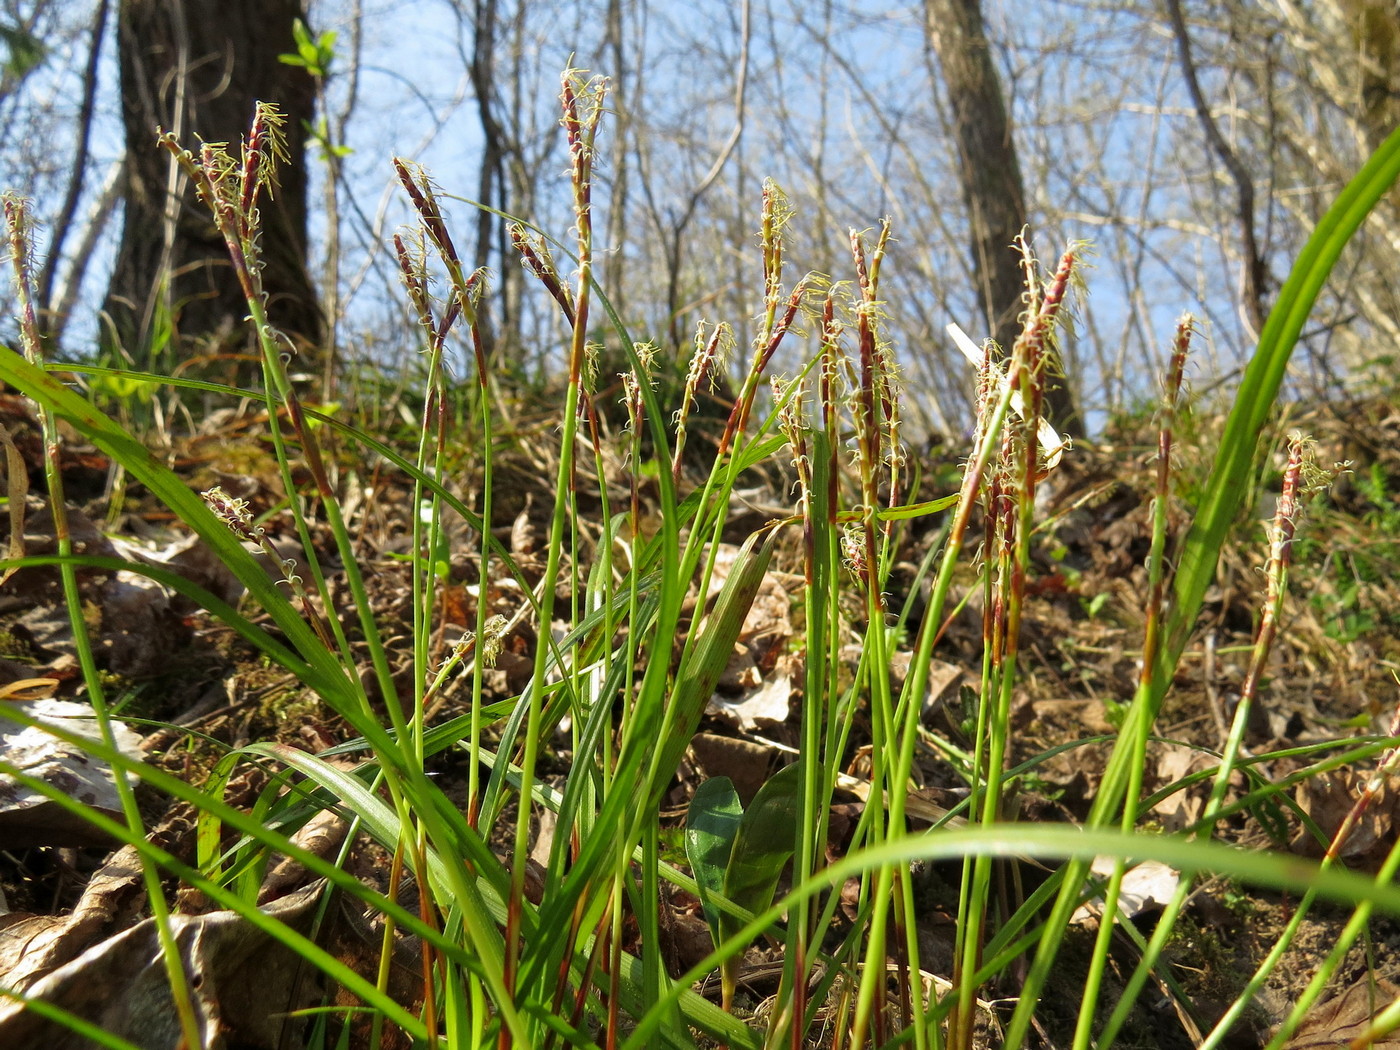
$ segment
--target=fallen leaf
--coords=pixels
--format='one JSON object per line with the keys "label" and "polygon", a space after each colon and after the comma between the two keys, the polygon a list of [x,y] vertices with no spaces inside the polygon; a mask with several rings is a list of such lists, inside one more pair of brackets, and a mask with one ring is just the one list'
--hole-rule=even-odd
{"label": "fallen leaf", "polygon": [[[1366,775],[1343,769],[1333,771],[1324,776],[1307,778],[1298,785],[1295,795],[1300,806],[1316,823],[1331,842],[1366,791]],[[1340,855],[1353,861],[1378,861],[1390,847],[1400,806],[1400,794],[1386,781],[1372,794],[1340,847]],[[1291,849],[1306,856],[1321,857],[1327,848],[1303,827],[1290,844]]]}
{"label": "fallen leaf", "polygon": [[716,693],[711,698],[708,710],[710,714],[724,720],[743,732],[753,731],[762,724],[780,724],[786,720],[790,711],[790,700],[792,693],[792,681],[787,675],[776,676],[761,684],[738,701],[732,701]]}
{"label": "fallen leaf", "polygon": [[[171,915],[171,931],[191,982],[190,995],[202,1046],[235,1045],[251,1050],[295,1050],[303,1045],[299,1032],[302,1022],[286,1015],[311,1003],[310,974],[303,959],[242,916],[227,910],[197,916]],[[20,991],[28,998],[41,999],[148,1050],[172,1050],[185,1045],[171,997],[158,934],[151,918],[94,946]],[[0,1045],[11,1047],[42,1047],[46,1050],[85,1050],[93,1044],[62,1024],[25,1009],[23,1002],[0,1002]],[[261,909],[268,915],[291,928],[308,928],[325,885],[319,883]]]}
{"label": "fallen leaf", "polygon": [[[0,766],[39,780],[74,800],[115,819],[120,819],[120,805],[112,772],[108,766],[92,758],[81,746],[64,742],[40,726],[31,727],[0,719]],[[89,822],[11,776],[0,774],[0,837],[9,849],[38,845],[57,846],[85,846],[108,845],[109,837]],[[7,705],[36,719],[62,725],[66,730],[100,741],[101,731],[90,706],[66,701],[42,699]],[[140,736],[118,723],[112,727],[118,747],[127,755],[140,759]]]}
{"label": "fallen leaf", "polygon": [[747,805],[767,778],[774,752],[770,747],[747,740],[713,733],[697,733],[691,741],[691,751],[708,778],[728,777],[733,784],[742,802]]}
{"label": "fallen leaf", "polygon": [[[1167,830],[1175,831],[1194,823],[1203,811],[1211,786],[1209,781],[1195,783],[1192,788],[1173,793],[1157,804],[1153,810]],[[1214,765],[1217,761],[1212,756],[1198,749],[1179,744],[1167,744],[1162,747],[1156,765],[1157,780],[1165,784],[1176,783],[1190,774]]]}
{"label": "fallen leaf", "polygon": [[[1322,1002],[1311,1010],[1294,1035],[1285,1045],[1285,1050],[1318,1050],[1348,1045],[1366,1036],[1376,1015],[1400,998],[1400,988],[1388,981],[1363,978],[1338,995]],[[1361,1044],[1377,1050],[1400,1050],[1400,1040],[1391,1033],[1374,1040],[1367,1039]]]}
{"label": "fallen leaf", "polygon": [[96,943],[132,925],[145,898],[139,855],[134,847],[127,846],[113,854],[106,864],[90,878],[77,905],[68,916],[15,913],[6,917],[4,926],[0,928],[0,985],[21,991],[81,954]]}
{"label": "fallen leaf", "polygon": [[[1148,860],[1140,863],[1126,871],[1122,880],[1117,909],[1131,918],[1163,906],[1175,894],[1180,878],[1177,871],[1160,862]],[[1073,923],[1086,923],[1098,920],[1102,915],[1104,903],[1102,897],[1097,897],[1076,910],[1071,919]],[[1107,878],[1112,874],[1116,861],[1109,857],[1096,857],[1090,868],[1095,874]]]}

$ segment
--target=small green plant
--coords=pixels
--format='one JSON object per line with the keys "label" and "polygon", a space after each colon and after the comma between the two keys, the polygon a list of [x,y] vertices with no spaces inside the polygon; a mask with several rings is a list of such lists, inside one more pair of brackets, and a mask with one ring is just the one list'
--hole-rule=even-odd
{"label": "small green plant", "polygon": [[1311,540],[1301,541],[1300,560],[1321,564],[1308,586],[1308,601],[1326,637],[1346,646],[1371,633],[1400,626],[1400,610],[1390,598],[1390,582],[1400,567],[1400,545],[1394,540],[1400,527],[1400,511],[1390,491],[1386,474],[1380,464],[1372,464],[1367,470],[1354,475],[1356,489],[1367,503],[1358,521],[1333,515],[1350,542],[1325,544]]}
{"label": "small green plant", "polygon": [[1313,607],[1321,616],[1326,635],[1337,642],[1347,645],[1374,631],[1379,621],[1376,614],[1365,607],[1362,596],[1362,583],[1354,579],[1337,580],[1337,589],[1330,595],[1314,595],[1311,601]]}
{"label": "small green plant", "polygon": [[1087,617],[1091,619],[1096,619],[1100,616],[1110,600],[1110,594],[1106,591],[1101,591],[1089,597],[1081,599],[1082,606]]}
{"label": "small green plant", "polygon": [[1400,532],[1400,503],[1391,489],[1383,465],[1373,462],[1364,474],[1358,475],[1356,479],[1357,487],[1371,505],[1364,519],[1384,534],[1393,536]]}
{"label": "small green plant", "polygon": [[[744,919],[769,908],[783,870],[795,850],[790,830],[796,825],[800,766],[791,764],[765,782],[747,809],[743,808],[728,778],[720,777],[705,781],[695,794],[686,817],[686,853],[698,887],[707,922],[717,949],[746,924]],[[740,960],[733,955],[722,962],[722,1008],[731,1010]]]}
{"label": "small green plant", "polygon": [[0,629],[0,657],[19,662],[34,662],[35,658],[32,644],[7,629]]}

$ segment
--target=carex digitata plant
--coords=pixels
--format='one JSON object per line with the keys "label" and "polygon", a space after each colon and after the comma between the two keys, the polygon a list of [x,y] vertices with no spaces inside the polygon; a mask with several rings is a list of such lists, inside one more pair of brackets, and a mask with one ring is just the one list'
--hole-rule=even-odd
{"label": "carex digitata plant", "polygon": [[[1063,451],[1043,438],[1039,407],[1084,249],[1073,246],[1046,275],[1027,250],[1023,330],[1010,348],[986,348],[977,377],[977,411],[959,491],[917,503],[919,466],[904,450],[896,354],[883,333],[889,224],[850,237],[850,280],[790,273],[784,232],[793,212],[778,186],[765,182],[760,203],[755,338],[742,350],[724,320],[697,326],[678,407],[661,403],[653,347],[631,337],[594,278],[593,168],[608,84],[568,70],[560,96],[574,228],[557,241],[521,218],[510,226],[514,251],[561,317],[564,393],[544,551],[527,567],[492,537],[501,390],[482,335],[490,275],[463,266],[436,185],[411,161],[394,162],[416,222],[393,239],[408,306],[426,361],[422,436],[408,453],[304,404],[288,369],[293,349],[267,321],[259,248],[259,204],[274,188],[282,131],[276,110],[260,105],[240,149],[158,140],[197,188],[227,246],[262,357],[262,392],[290,521],[306,557],[287,561],[243,503],[216,489],[201,495],[46,368],[30,321],[23,209],[7,204],[27,356],[0,350],[0,376],[42,408],[58,554],[7,558],[3,567],[60,566],[88,694],[108,732],[90,754],[199,811],[198,859],[189,864],[149,841],[125,786],[122,822],[86,815],[141,854],[186,1046],[207,1043],[160,880],[169,874],[277,938],[363,1005],[354,1011],[324,1003],[309,1031],[320,1046],[356,1036],[379,1047],[394,1026],[418,1046],[974,1046],[990,987],[1016,977],[1004,1044],[1025,1044],[1074,911],[1091,894],[1105,897],[1104,920],[1084,988],[1074,1045],[1111,1044],[1145,982],[1161,975],[1164,946],[1194,875],[1210,871],[1303,890],[1300,917],[1317,894],[1358,903],[1348,945],[1376,907],[1400,913],[1395,850],[1376,880],[1337,871],[1337,842],[1320,867],[1209,842],[1220,819],[1275,797],[1240,741],[1273,635],[1306,476],[1301,443],[1292,448],[1272,541],[1265,608],[1248,683],[1202,819],[1180,836],[1143,834],[1143,753],[1252,469],[1256,448],[1301,324],[1344,243],[1400,170],[1400,137],[1388,141],[1342,195],[1300,257],[1247,371],[1193,525],[1172,551],[1169,462],[1191,327],[1183,321],[1172,346],[1156,482],[1142,674],[1085,829],[1016,823],[1014,785],[1041,757],[1015,765],[1011,704],[1028,657],[1020,642],[1038,487]],[[131,759],[116,748],[76,589],[80,566],[142,572],[201,603],[343,719],[351,738],[321,755],[260,742],[230,752],[202,787]],[[701,782],[686,812],[684,864],[662,849],[664,799],[778,554],[801,565],[798,745],[746,805],[723,777]],[[120,463],[226,563],[275,631],[167,570],[72,553],[55,459],[59,419]],[[960,809],[920,824],[909,806],[932,657],[952,616],[955,582],[975,550],[984,647],[969,748],[948,747],[969,790]],[[409,672],[397,674],[324,444],[333,434],[411,480]],[[258,906],[260,876],[272,854],[284,854],[378,918],[381,965],[364,973]],[[921,959],[913,862],[961,859],[953,969],[946,980]],[[792,511],[760,527],[721,563],[732,498],[745,471],[770,460],[786,464],[794,481]],[[888,584],[908,520],[945,514],[928,570],[927,607],[911,639]],[[1181,868],[1183,885],[1150,938],[1116,919],[1123,873],[1144,856]],[[442,551],[453,515],[464,521],[477,598],[470,632],[442,641]],[[621,350],[627,497],[619,502],[605,446],[601,339]],[[668,909],[678,889],[698,896],[714,949],[679,975],[666,951]],[[710,456],[687,455],[701,386],[739,355],[734,402]],[[510,630],[528,621],[536,637],[528,680],[518,695],[488,701],[484,675]],[[831,803],[855,747],[870,745],[861,813],[843,856],[828,850]],[[1136,935],[1141,954],[1122,1004],[1102,1023],[1096,1008],[1114,928]],[[748,1017],[739,991],[748,947],[761,938],[783,950],[777,993]],[[222,791],[234,764],[251,760],[274,774],[253,813],[227,804]],[[293,833],[326,810],[350,827],[339,852],[325,857],[296,844]],[[356,839],[377,842],[391,862],[382,885],[355,878],[344,865]],[[466,801],[454,804],[430,773],[435,756],[452,749],[467,757]],[[448,481],[453,448],[479,449],[480,493],[470,506]],[[466,345],[466,422],[454,432],[449,348]],[[413,996],[392,994],[390,961],[406,939],[419,960]],[[521,606],[507,621],[486,600],[503,574],[515,578]],[[469,678],[465,714],[433,721],[457,674]],[[1016,866],[1027,856],[1047,867],[1034,890],[1019,893]],[[329,535],[344,587],[327,582],[319,537]],[[542,870],[530,865],[546,810],[553,828]],[[913,649],[909,673],[896,689],[889,670],[898,648]],[[1254,778],[1244,799],[1228,803],[1225,787],[1237,771]],[[1241,1011],[1279,958],[1271,956],[1231,1010]],[[787,377],[770,374],[781,347],[803,362]],[[568,754],[567,778],[543,775],[550,753]],[[1095,856],[1115,861],[1106,880],[1089,873]],[[142,381],[199,387],[193,380],[141,375]],[[602,519],[586,529],[584,491]],[[701,991],[717,970],[719,1002]]]}

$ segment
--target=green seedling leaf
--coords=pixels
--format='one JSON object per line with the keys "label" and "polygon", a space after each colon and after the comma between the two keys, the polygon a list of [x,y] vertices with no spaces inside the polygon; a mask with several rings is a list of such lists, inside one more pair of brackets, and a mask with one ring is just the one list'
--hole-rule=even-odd
{"label": "green seedling leaf", "polygon": [[[743,812],[731,850],[723,884],[725,895],[729,900],[753,913],[763,912],[772,901],[778,877],[793,852],[798,795],[801,784],[799,764],[793,764],[778,772],[761,787],[747,811]],[[743,924],[728,924],[722,918],[721,925],[728,925],[731,933]]]}
{"label": "green seedling leaf", "polygon": [[320,78],[326,77],[334,57],[334,46],[338,35],[333,32],[325,32],[313,39],[309,30],[301,19],[295,19],[293,25],[293,36],[297,48],[297,52],[278,54],[279,61],[284,64],[306,69],[313,77]]}
{"label": "green seedling leaf", "polygon": [[717,946],[722,940],[719,924],[720,912],[714,901],[715,895],[723,893],[725,876],[743,813],[738,796],[730,779],[722,776],[704,781],[696,791],[687,811],[685,835],[685,851],[695,879],[705,918]]}
{"label": "green seedling leaf", "polygon": [[108,398],[115,401],[137,400],[148,403],[153,400],[154,394],[153,389],[136,376],[113,374],[94,378],[90,386],[90,392],[96,398]]}
{"label": "green seedling leaf", "polygon": [[293,24],[293,36],[299,52],[305,53],[314,47],[308,28],[303,20],[295,17]]}
{"label": "green seedling leaf", "polygon": [[[762,786],[740,821],[724,876],[724,895],[730,901],[751,913],[762,913],[772,904],[779,877],[794,852],[799,797],[801,782],[801,764],[793,764],[778,772]],[[722,992],[726,1007],[731,1002],[742,958],[732,955],[722,963]],[[742,928],[746,921],[726,912],[718,915],[719,943]]]}

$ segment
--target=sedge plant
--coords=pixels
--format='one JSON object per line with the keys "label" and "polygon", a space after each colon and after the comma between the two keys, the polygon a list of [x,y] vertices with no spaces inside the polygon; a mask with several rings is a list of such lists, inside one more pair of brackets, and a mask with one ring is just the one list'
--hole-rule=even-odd
{"label": "sedge plant", "polygon": [[[417,221],[394,245],[425,358],[421,439],[408,453],[306,405],[289,374],[290,347],[266,320],[259,253],[258,204],[272,188],[281,132],[277,111],[261,105],[240,151],[159,139],[196,186],[227,244],[263,358],[261,400],[306,569],[278,558],[278,584],[252,550],[266,529],[224,493],[195,494],[127,430],[60,381],[39,357],[0,352],[0,376],[121,464],[226,563],[277,632],[168,571],[75,554],[61,540],[56,557],[8,559],[5,566],[59,565],[67,586],[79,566],[140,571],[200,602],[338,715],[351,737],[323,755],[257,742],[229,755],[273,769],[272,784],[251,814],[225,801],[219,776],[197,787],[121,754],[110,737],[87,745],[95,758],[200,811],[202,846],[194,866],[149,843],[134,809],[123,824],[88,814],[146,861],[153,914],[169,918],[159,875],[171,874],[290,946],[371,1011],[368,1045],[382,1045],[390,1025],[421,1046],[615,1047],[973,1046],[986,987],[1027,966],[1004,1037],[1023,1046],[1074,910],[1091,891],[1090,861],[1112,856],[1104,928],[1113,928],[1121,874],[1141,857],[1358,903],[1357,925],[1375,908],[1400,914],[1400,892],[1386,882],[1266,854],[1242,854],[1198,836],[1142,834],[1142,756],[1252,467],[1256,446],[1313,297],[1349,236],[1400,170],[1400,136],[1387,142],[1341,197],[1301,256],[1247,373],[1201,508],[1167,577],[1166,474],[1159,474],[1144,673],[1086,829],[1015,824],[1008,801],[1016,780],[1046,755],[1017,764],[1008,714],[1026,656],[1019,647],[1037,487],[1053,460],[1038,434],[1046,368],[1083,252],[1076,245],[1044,276],[1027,251],[1024,330],[1002,360],[989,351],[980,370],[978,422],[958,492],[917,503],[917,468],[903,450],[897,358],[884,333],[881,276],[891,228],[852,235],[849,282],[790,273],[784,232],[793,212],[776,184],[765,183],[759,216],[758,325],[733,405],[705,470],[689,474],[690,412],[733,331],[723,323],[698,330],[677,414],[668,413],[655,384],[654,348],[631,337],[594,278],[593,166],[608,84],[567,70],[560,97],[575,226],[564,241],[517,219],[511,237],[525,267],[559,311],[565,376],[545,545],[537,566],[523,566],[492,535],[500,389],[481,333],[490,276],[462,266],[435,185],[410,162],[395,165]],[[662,856],[662,801],[777,559],[799,563],[805,640],[795,758],[744,808],[722,782],[703,783],[689,809],[688,871]],[[910,797],[930,668],[969,549],[979,545],[985,651],[971,748],[963,753],[970,800],[927,830],[911,822]],[[398,469],[411,486],[409,681],[394,673],[389,624],[379,619],[326,448],[329,434]],[[381,918],[383,965],[364,974],[258,907],[259,872],[272,852],[288,856]],[[889,673],[904,621],[887,597],[891,571],[908,520],[948,512],[907,679],[896,690]],[[921,964],[914,862],[963,859],[954,972],[942,983]],[[730,502],[746,470],[785,460],[797,482],[793,508],[750,534],[721,568]],[[615,505],[601,417],[598,331],[622,349],[628,498]],[[452,515],[466,523],[477,599],[471,632],[447,645],[438,636],[447,586],[441,554]],[[713,952],[679,975],[666,954],[665,907],[675,888],[698,895],[715,942]],[[827,857],[829,809],[853,747],[872,745],[866,800],[846,856]],[[737,992],[745,950],[759,937],[782,946],[783,965],[775,1000],[747,1019]],[[529,621],[536,639],[521,693],[487,702],[486,671],[512,624]],[[302,849],[291,835],[322,809],[343,817],[354,832],[330,858]],[[391,995],[388,964],[399,936],[420,946],[421,974],[411,1002]],[[367,885],[344,866],[356,835],[377,843],[393,861],[385,885]],[[459,338],[468,348],[466,432],[453,432],[448,349]],[[472,506],[447,481],[453,446],[479,449],[481,492]],[[455,805],[429,773],[435,756],[456,751],[468,760],[466,805]],[[1108,933],[1097,944],[1074,1043],[1089,1045]],[[74,584],[67,593],[90,699],[107,722]],[[1014,899],[1003,884],[1025,855],[1056,866],[1035,891]],[[497,618],[486,598],[502,575],[514,576],[521,604],[512,621]],[[555,826],[538,880],[527,879],[542,811]],[[345,586],[330,587],[317,554],[317,537],[330,536]],[[792,376],[769,375],[780,347],[812,347]],[[1143,945],[1135,990],[1157,969],[1161,936]],[[432,721],[464,673],[466,713]],[[188,1004],[178,951],[166,947],[174,1003]],[[551,749],[567,750],[570,774],[559,783],[542,775]],[[1234,744],[1212,775],[1255,768]],[[585,528],[585,486],[603,509],[596,534]],[[695,989],[712,970],[722,974],[718,1004]],[[855,922],[832,934],[846,887]],[[142,376],[138,380],[211,390],[195,380]],[[1171,371],[1178,384],[1187,330],[1182,327]],[[62,509],[61,479],[50,470],[49,500]],[[1123,1024],[1120,1010],[1100,1033],[1105,1046]],[[182,1015],[187,1046],[200,1045],[196,1023]],[[862,652],[854,670],[842,662],[851,638]],[[1231,810],[1214,797],[1210,821]]]}

